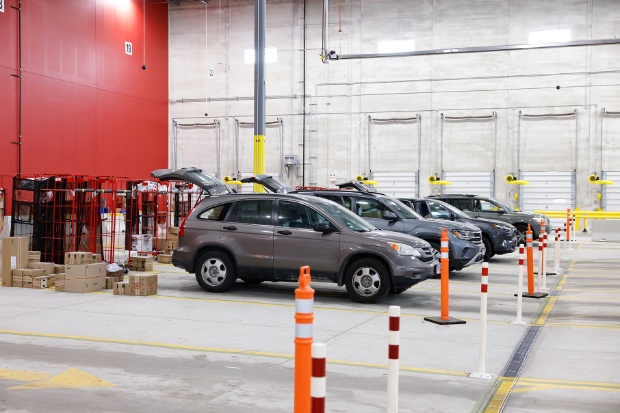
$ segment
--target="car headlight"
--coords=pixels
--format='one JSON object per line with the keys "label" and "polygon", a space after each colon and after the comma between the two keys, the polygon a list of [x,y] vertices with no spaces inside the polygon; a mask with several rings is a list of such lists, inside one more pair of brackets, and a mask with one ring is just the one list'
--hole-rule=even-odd
{"label": "car headlight", "polygon": [[421,255],[419,251],[415,248],[411,246],[406,244],[396,243],[389,243],[389,244],[399,255],[406,256],[413,256],[421,259]]}
{"label": "car headlight", "polygon": [[475,238],[475,231],[467,230],[461,230],[453,229],[452,232],[457,238],[465,240],[469,240]]}
{"label": "car headlight", "polygon": [[507,225],[503,225],[499,224],[491,223],[491,226],[495,228],[496,229],[501,230],[507,233],[509,233],[512,231],[512,227],[511,227]]}

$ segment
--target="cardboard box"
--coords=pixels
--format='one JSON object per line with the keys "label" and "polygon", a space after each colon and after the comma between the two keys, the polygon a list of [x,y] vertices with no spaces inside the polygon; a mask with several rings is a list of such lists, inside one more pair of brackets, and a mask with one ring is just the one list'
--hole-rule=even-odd
{"label": "cardboard box", "polygon": [[178,236],[179,232],[178,233],[179,229],[178,227],[169,227],[168,230],[168,234],[170,234]]}
{"label": "cardboard box", "polygon": [[153,250],[153,239],[151,234],[135,234],[131,236],[132,247],[131,250],[141,252],[149,252]]}
{"label": "cardboard box", "polygon": [[66,270],[64,280],[64,292],[70,292],[83,293],[87,292],[98,291],[104,289],[106,284],[105,276],[106,272],[106,263],[92,263],[94,264],[70,265],[65,265]]}
{"label": "cardboard box", "polygon": [[178,242],[176,241],[167,241],[166,244],[166,250],[171,251],[175,249],[178,245]]}
{"label": "cardboard box", "polygon": [[65,271],[65,265],[59,264],[55,264],[54,270],[54,274],[64,273]]}
{"label": "cardboard box", "polygon": [[13,278],[13,287],[21,287],[23,286],[23,282],[21,278]]}
{"label": "cardboard box", "polygon": [[41,252],[39,251],[28,251],[29,259],[38,258],[40,262]]}
{"label": "cardboard box", "polygon": [[91,264],[93,261],[93,254],[90,252],[65,252],[65,265],[80,265]]}
{"label": "cardboard box", "polygon": [[130,257],[130,271],[153,271],[153,256],[139,256],[137,257]]}
{"label": "cardboard box", "polygon": [[101,263],[102,261],[102,255],[100,254],[94,254],[92,255],[93,261],[93,263]]}
{"label": "cardboard box", "polygon": [[153,295],[157,293],[158,282],[158,278],[157,274],[130,274],[128,278],[129,284],[131,284],[133,289],[133,295],[138,296],[144,296]]}
{"label": "cardboard box", "polygon": [[32,279],[26,280],[25,278],[22,283],[22,288],[31,288],[33,287],[33,283]]}
{"label": "cardboard box", "polygon": [[107,276],[106,279],[106,289],[112,289],[115,283],[122,282],[124,281],[124,279],[123,275],[119,276],[111,276],[113,277]]}
{"label": "cardboard box", "polygon": [[55,277],[55,290],[57,291],[64,292],[65,282],[65,274],[63,273],[57,273],[59,274],[55,274],[54,279]]}
{"label": "cardboard box", "polygon": [[158,263],[163,264],[171,264],[172,262],[172,255],[166,254],[159,254],[157,257],[157,259]]}
{"label": "cardboard box", "polygon": [[40,276],[34,278],[32,284],[32,288],[39,288],[39,289],[48,287],[48,280],[49,276]]}
{"label": "cardboard box", "polygon": [[167,241],[172,242],[176,242],[178,245],[179,239],[179,238],[178,234],[171,234],[169,233],[167,237]]}
{"label": "cardboard box", "polygon": [[44,276],[48,274],[46,274],[46,270],[42,269],[21,269],[17,270],[14,270],[13,273],[14,275],[21,276],[24,280],[28,279],[31,280],[36,277],[40,276]]}
{"label": "cardboard box", "polygon": [[134,292],[131,284],[130,284],[128,280],[127,281],[114,283],[113,288],[113,294],[116,295],[133,295]]}
{"label": "cardboard box", "polygon": [[16,269],[25,268],[28,266],[28,259],[29,237],[7,237],[2,240],[2,286],[8,287],[12,286],[12,270]]}
{"label": "cardboard box", "polygon": [[46,272],[45,276],[46,275],[54,274],[55,270],[55,265],[57,264],[45,262],[35,262],[33,263],[29,263],[29,268],[36,269],[42,269]]}

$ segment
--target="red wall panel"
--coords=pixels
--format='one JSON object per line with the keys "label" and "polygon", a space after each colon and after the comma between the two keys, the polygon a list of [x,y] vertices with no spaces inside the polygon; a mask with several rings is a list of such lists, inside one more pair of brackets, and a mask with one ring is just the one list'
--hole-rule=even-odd
{"label": "red wall panel", "polygon": [[[168,152],[168,5],[140,0],[65,0],[61,1],[29,0],[22,2],[21,20],[22,54],[22,174],[55,173],[126,176],[147,178],[151,170],[167,166]],[[11,177],[18,172],[17,145],[10,143],[18,140],[18,79],[9,75],[18,73],[18,38],[17,11],[9,6],[17,6],[17,0],[5,0],[5,13],[0,13],[0,38],[4,39],[0,52],[0,95],[5,106],[0,114],[0,185],[10,188]],[[133,42],[132,56],[125,53],[125,41]],[[141,70],[146,56],[147,70]],[[143,8],[146,3],[146,28]]]}

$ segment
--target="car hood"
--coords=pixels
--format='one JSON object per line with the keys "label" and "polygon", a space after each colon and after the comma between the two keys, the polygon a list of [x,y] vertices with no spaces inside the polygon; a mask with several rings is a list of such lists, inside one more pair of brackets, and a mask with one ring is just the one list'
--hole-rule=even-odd
{"label": "car hood", "polygon": [[173,169],[159,169],[151,172],[151,176],[160,180],[161,181],[181,181],[194,184],[205,191],[210,195],[218,195],[232,192],[226,185],[224,182],[198,168],[192,167],[187,168]]}
{"label": "car hood", "polygon": [[426,221],[431,222],[439,226],[444,227],[450,230],[453,229],[468,230],[475,231],[479,231],[479,228],[472,224],[465,223],[461,222],[457,222],[441,219],[434,219],[428,218],[423,220]]}
{"label": "car hood", "polygon": [[391,242],[404,243],[416,247],[427,247],[431,246],[425,241],[419,238],[409,235],[390,231],[380,230],[375,230],[375,231],[360,233],[359,234],[367,238],[370,238],[378,241]]}
{"label": "car hood", "polygon": [[472,221],[471,224],[475,226],[476,222],[481,222],[489,224],[504,225],[512,225],[507,222],[498,220],[483,218],[468,218]]}

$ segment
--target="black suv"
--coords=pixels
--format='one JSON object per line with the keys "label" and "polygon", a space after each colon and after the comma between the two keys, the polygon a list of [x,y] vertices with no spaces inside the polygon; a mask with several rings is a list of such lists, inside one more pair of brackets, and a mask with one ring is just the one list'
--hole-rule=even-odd
{"label": "black suv", "polygon": [[514,225],[517,229],[517,244],[526,244],[526,232],[528,224],[530,225],[533,233],[533,239],[538,239],[541,227],[541,223],[545,223],[547,233],[551,233],[551,227],[549,218],[545,215],[525,212],[515,210],[503,202],[493,198],[470,194],[443,194],[439,195],[432,195],[428,198],[437,199],[446,202],[463,211],[473,218],[483,218],[499,220]]}
{"label": "black suv", "polygon": [[409,207],[397,199],[381,193],[373,192],[368,192],[363,183],[356,181],[341,184],[339,188],[347,188],[351,190],[335,190],[324,188],[302,188],[290,189],[269,175],[263,174],[242,179],[242,182],[259,183],[270,191],[278,193],[301,193],[331,200],[343,206],[366,220],[376,227],[381,229],[413,235],[430,243],[432,248],[439,254],[442,228],[448,228],[450,248],[450,270],[460,270],[470,265],[483,261],[485,249],[480,229],[474,225],[433,219],[425,219]]}
{"label": "black suv", "polygon": [[513,225],[500,221],[481,218],[473,218],[451,205],[438,200],[430,199],[400,198],[401,201],[412,208],[421,215],[425,217],[448,220],[472,224],[480,228],[482,232],[482,240],[485,246],[485,255],[484,260],[487,261],[493,256],[497,254],[504,254],[513,252],[516,248],[516,236],[517,230]]}

